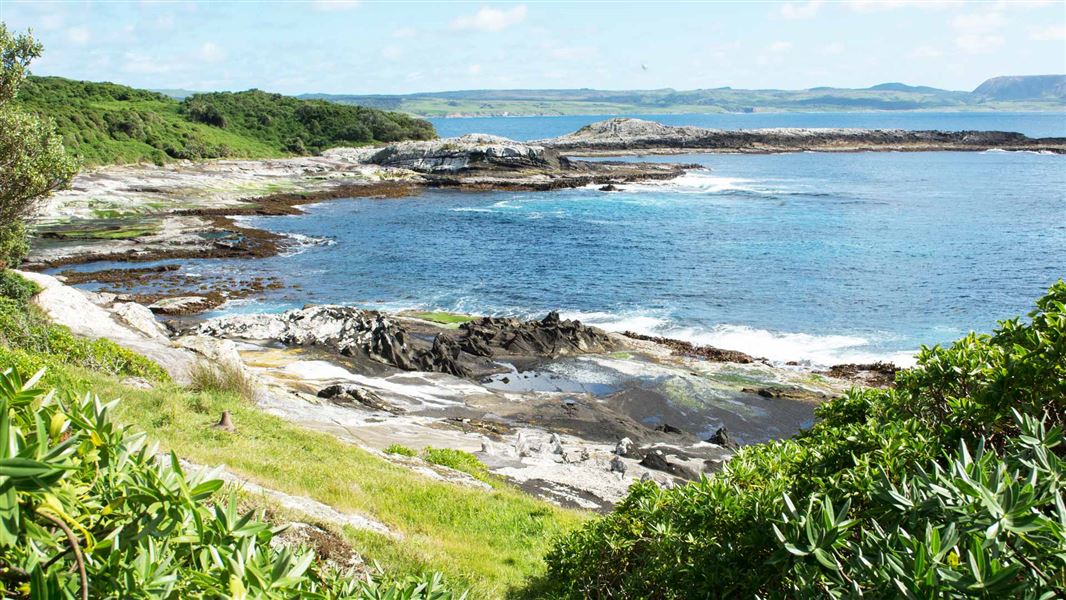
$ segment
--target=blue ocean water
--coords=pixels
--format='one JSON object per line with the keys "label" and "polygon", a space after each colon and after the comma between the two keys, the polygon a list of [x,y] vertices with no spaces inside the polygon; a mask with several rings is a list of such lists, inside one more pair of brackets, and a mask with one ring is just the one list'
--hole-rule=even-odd
{"label": "blue ocean water", "polygon": [[[535,317],[552,310],[615,330],[629,329],[749,352],[779,361],[798,360],[817,365],[885,358],[904,363],[919,345],[948,342],[971,330],[989,331],[998,319],[1024,314],[1054,281],[1066,275],[1066,156],[1006,152],[689,155],[645,159],[697,163],[705,167],[674,181],[625,185],[622,192],[608,193],[591,188],[548,192],[470,192],[428,190],[413,198],[340,200],[309,206],[305,215],[248,219],[249,223],[308,241],[298,252],[262,260],[186,261],[181,269],[191,275],[276,276],[292,286],[251,301],[229,305],[227,311],[279,310],[311,303],[347,303],[386,309],[417,308]],[[1004,129],[1038,131],[1050,128],[1042,115],[1000,116]],[[504,132],[515,119],[498,119],[476,129]],[[916,121],[901,126],[924,127],[926,113],[910,113]],[[542,118],[538,138],[557,134]]]}

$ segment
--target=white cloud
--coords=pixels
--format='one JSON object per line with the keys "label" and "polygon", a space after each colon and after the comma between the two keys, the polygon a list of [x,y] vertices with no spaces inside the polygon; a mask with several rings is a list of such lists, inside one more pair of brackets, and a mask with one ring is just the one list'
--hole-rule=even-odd
{"label": "white cloud", "polygon": [[216,44],[212,42],[204,42],[199,48],[196,55],[201,61],[208,62],[220,62],[224,60],[226,56],[226,54],[224,50]]}
{"label": "white cloud", "polygon": [[471,75],[476,75],[480,74],[482,70],[482,66],[479,64],[473,64],[468,67],[467,72]]}
{"label": "white cloud", "polygon": [[776,41],[767,48],[771,52],[778,53],[787,51],[792,48],[792,44],[790,42],[782,41]]}
{"label": "white cloud", "polygon": [[400,39],[408,39],[416,37],[418,32],[415,28],[411,27],[402,27],[397,29],[392,32],[392,37]]}
{"label": "white cloud", "polygon": [[396,45],[387,45],[381,51],[382,57],[388,60],[397,60],[403,57],[404,52],[402,48]]}
{"label": "white cloud", "polygon": [[954,17],[950,22],[951,27],[956,33],[955,42],[956,46],[967,53],[976,54],[988,53],[996,50],[1004,45],[1005,39],[1000,33],[1006,22],[1001,12],[984,12],[965,14]]}
{"label": "white cloud", "polygon": [[559,60],[585,60],[593,58],[597,55],[597,49],[590,47],[555,47],[548,50],[549,55],[553,58]]}
{"label": "white cloud", "polygon": [[483,7],[476,13],[472,15],[465,15],[458,17],[451,22],[452,29],[465,30],[474,30],[492,32],[497,32],[520,23],[525,20],[528,11],[526,5],[519,5],[509,9],[505,10],[488,7]]}
{"label": "white cloud", "polygon": [[914,8],[939,10],[947,8],[956,8],[962,5],[959,0],[850,0],[847,5],[853,10],[861,12],[869,12],[881,10],[889,10],[903,8]]}
{"label": "white cloud", "polygon": [[68,40],[76,44],[85,44],[89,42],[91,38],[91,35],[88,29],[84,27],[71,27],[66,30],[66,35]]}
{"label": "white cloud", "polygon": [[817,13],[824,1],[820,0],[810,0],[806,2],[789,2],[781,5],[778,12],[781,17],[785,19],[805,19],[814,17]]}
{"label": "white cloud", "polygon": [[315,0],[310,4],[314,10],[324,12],[343,11],[357,8],[360,4],[360,0]]}
{"label": "white cloud", "polygon": [[940,49],[930,46],[920,46],[913,49],[909,54],[909,58],[922,59],[938,58],[944,55]]}
{"label": "white cloud", "polygon": [[839,55],[843,53],[846,49],[843,43],[838,42],[834,42],[826,45],[821,48],[820,51],[821,54],[830,56],[835,55]]}
{"label": "white cloud", "polygon": [[1001,27],[1004,23],[1003,15],[998,12],[986,12],[982,13],[974,13],[956,16],[952,19],[951,24],[954,29],[969,32],[986,32]]}
{"label": "white cloud", "polygon": [[62,15],[56,14],[49,14],[41,17],[41,27],[45,30],[55,30],[61,28],[63,25],[64,19]]}
{"label": "white cloud", "polygon": [[170,72],[174,70],[174,65],[166,63],[155,58],[143,54],[132,52],[124,54],[124,61],[123,69],[125,72],[138,74],[157,74]]}
{"label": "white cloud", "polygon": [[1051,25],[1040,28],[1035,28],[1030,31],[1030,39],[1037,41],[1059,41],[1066,40],[1066,26],[1062,25]]}

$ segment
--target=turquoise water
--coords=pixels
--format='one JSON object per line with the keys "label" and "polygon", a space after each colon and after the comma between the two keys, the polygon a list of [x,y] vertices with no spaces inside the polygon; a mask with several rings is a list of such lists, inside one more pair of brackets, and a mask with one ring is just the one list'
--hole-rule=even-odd
{"label": "turquoise water", "polygon": [[[610,329],[630,329],[741,350],[780,361],[799,360],[818,365],[885,358],[903,362],[921,344],[948,342],[973,329],[987,331],[1000,319],[1025,313],[1054,280],[1066,275],[1066,157],[1028,153],[986,152],[978,153],[893,153],[742,155],[687,155],[649,159],[701,164],[705,168],[672,182],[625,185],[620,193],[606,193],[590,188],[541,193],[430,191],[402,200],[340,200],[310,206],[306,215],[248,219],[255,225],[294,235],[305,243],[296,253],[257,261],[187,261],[182,270],[191,275],[277,276],[292,286],[225,309],[232,311],[278,310],[310,303],[348,303],[388,309],[420,308],[533,317],[554,309]],[[1044,117],[1014,116],[1016,130],[1046,128]]]}

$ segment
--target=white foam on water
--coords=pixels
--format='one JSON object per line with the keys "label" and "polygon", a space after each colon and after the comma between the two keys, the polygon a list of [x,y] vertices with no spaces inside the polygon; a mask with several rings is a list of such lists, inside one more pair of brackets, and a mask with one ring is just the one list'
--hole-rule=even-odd
{"label": "white foam on water", "polygon": [[287,248],[285,252],[281,253],[280,256],[287,257],[294,256],[302,253],[313,247],[331,246],[336,244],[336,240],[324,237],[317,237],[296,233],[282,233],[282,235],[290,239],[295,243]]}
{"label": "white foam on water", "polygon": [[666,337],[729,350],[736,350],[780,364],[792,361],[814,368],[823,368],[842,363],[867,363],[879,361],[888,361],[900,366],[913,366],[915,351],[879,351],[871,347],[877,340],[855,335],[820,335],[792,332],[777,332],[740,325],[722,324],[708,329],[704,328],[679,325],[665,318],[635,313],[583,312],[561,313],[564,318],[575,319],[611,332],[631,331],[640,334]]}
{"label": "white foam on water", "polygon": [[777,192],[766,188],[754,180],[745,178],[714,175],[706,171],[691,171],[673,179],[657,181],[646,181],[638,183],[616,185],[619,190],[629,192],[654,192],[669,191],[673,193],[688,194],[711,194],[737,191],[760,194],[771,194]]}

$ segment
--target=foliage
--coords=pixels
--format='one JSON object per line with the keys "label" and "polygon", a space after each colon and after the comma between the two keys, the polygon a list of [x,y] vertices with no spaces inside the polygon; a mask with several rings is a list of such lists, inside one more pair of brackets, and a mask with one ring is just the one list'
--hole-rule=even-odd
{"label": "foliage", "polygon": [[417,456],[417,453],[412,449],[399,444],[392,444],[384,449],[384,453],[412,457]]}
{"label": "foliage", "polygon": [[1066,284],[1059,280],[1039,302],[1028,323],[1017,319],[1002,322],[994,335],[970,334],[949,347],[922,348],[915,368],[899,373],[895,390],[856,390],[819,408],[820,421],[796,438],[742,448],[720,473],[668,491],[650,483],[637,483],[613,512],[560,541],[547,556],[549,571],[544,583],[555,596],[607,598],[766,597],[826,596],[837,597],[1046,597],[1066,590],[1066,513],[1063,509],[1062,432],[1066,406]]}
{"label": "foliage", "polygon": [[407,116],[359,107],[335,105],[320,101],[306,101],[257,91],[193,95],[179,102],[161,94],[114,84],[77,81],[54,77],[29,77],[18,100],[25,109],[54,119],[65,144],[87,164],[129,163],[147,161],[161,164],[176,159],[194,160],[227,157],[252,158],[276,157],[291,153],[302,154],[331,147],[406,139],[433,138],[435,134],[430,124]]}
{"label": "foliage", "polygon": [[0,22],[0,268],[17,265],[26,254],[25,231],[21,223],[33,210],[39,201],[68,183],[77,170],[77,163],[65,153],[61,137],[56,133],[53,121],[19,109],[13,102],[18,94],[29,63],[41,54],[42,46],[28,35],[11,35],[4,24]]}
{"label": "foliage", "polygon": [[435,448],[426,446],[422,451],[421,455],[423,459],[430,463],[440,465],[466,473],[479,480],[488,482],[492,479],[485,465],[474,455],[465,451],[448,448]]}
{"label": "foliage", "polygon": [[10,270],[5,269],[0,271],[0,297],[11,299],[21,303],[26,303],[33,296],[40,292],[41,288],[35,283],[25,278]]}
{"label": "foliage", "polygon": [[41,310],[28,302],[29,297],[38,291],[36,285],[11,271],[1,271],[0,276],[0,357],[22,367],[25,372],[34,372],[42,367],[60,364],[77,365],[115,375],[142,377],[157,381],[164,381],[170,379],[165,370],[154,362],[107,339],[87,339],[74,336],[67,327],[51,323]]}
{"label": "foliage", "polygon": [[232,394],[239,398],[250,401],[255,398],[255,386],[254,382],[241,366],[228,361],[221,361],[216,365],[203,362],[197,363],[191,370],[189,388],[194,391],[205,391]]}
{"label": "foliage", "polygon": [[318,100],[302,100],[256,90],[234,93],[226,92],[195,94],[182,101],[182,111],[189,119],[265,141],[274,147],[296,151],[302,148],[313,152],[340,145],[358,145],[376,142],[390,142],[408,139],[430,139],[436,136],[432,126],[427,122],[398,113],[391,113],[359,106],[340,105]]}
{"label": "foliage", "polygon": [[400,598],[444,600],[457,597],[436,577],[400,585],[380,585],[359,581],[317,563],[311,549],[272,548],[271,541],[278,530],[251,513],[238,514],[234,497],[214,498],[224,482],[201,475],[187,475],[173,452],[167,461],[158,460],[156,447],[145,443],[145,436],[114,424],[110,416],[115,403],[103,404],[93,395],[45,394],[10,369],[0,376],[0,559],[0,588],[9,596],[40,598],[246,598]]}

